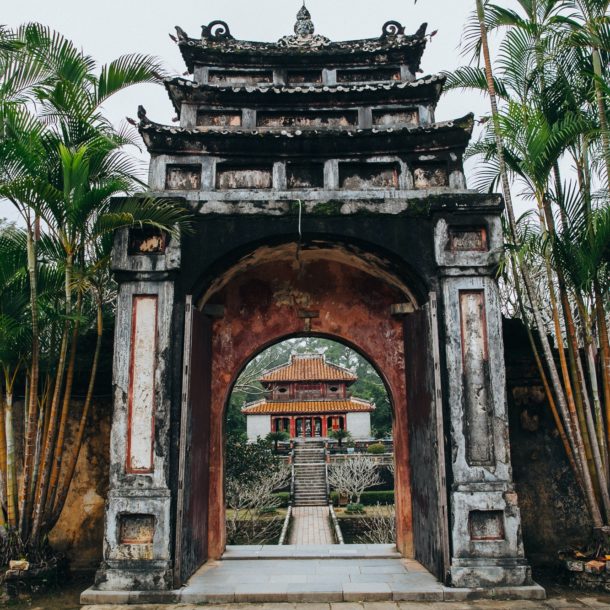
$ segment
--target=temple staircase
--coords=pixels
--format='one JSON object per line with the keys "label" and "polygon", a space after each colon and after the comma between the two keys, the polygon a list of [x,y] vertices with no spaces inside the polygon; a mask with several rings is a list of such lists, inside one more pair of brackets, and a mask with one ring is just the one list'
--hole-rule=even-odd
{"label": "temple staircase", "polygon": [[293,457],[293,506],[297,507],[304,506],[328,506],[327,480],[325,440],[320,439],[296,440]]}

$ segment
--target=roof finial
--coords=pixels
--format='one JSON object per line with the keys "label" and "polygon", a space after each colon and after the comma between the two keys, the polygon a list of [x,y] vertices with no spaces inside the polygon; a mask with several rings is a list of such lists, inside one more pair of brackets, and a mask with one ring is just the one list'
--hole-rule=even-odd
{"label": "roof finial", "polygon": [[303,4],[297,15],[297,20],[294,27],[295,34],[301,37],[313,36],[315,29],[311,16],[311,15],[306,6],[305,1],[303,1]]}

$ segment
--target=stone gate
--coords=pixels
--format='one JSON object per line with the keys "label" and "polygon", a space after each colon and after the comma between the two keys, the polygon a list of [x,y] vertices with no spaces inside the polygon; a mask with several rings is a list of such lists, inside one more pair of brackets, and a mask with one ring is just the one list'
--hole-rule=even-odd
{"label": "stone gate", "polygon": [[500,197],[467,190],[461,161],[473,127],[472,115],[438,124],[433,116],[444,84],[443,76],[418,76],[427,39],[425,23],[411,36],[399,22],[387,22],[377,38],[335,43],[316,33],[306,8],[300,10],[294,33],[273,44],[235,40],[225,22],[211,22],[196,39],[177,28],[177,43],[193,79],[171,78],[165,84],[180,121],[172,127],[153,123],[140,108],[140,132],[151,155],[150,195],[184,200],[197,216],[196,229],[179,240],[141,230],[117,234],[112,264],[119,284],[116,326],[110,492],[107,505],[104,559],[95,584],[101,590],[165,590],[182,585],[206,560],[221,557],[225,547],[223,480],[223,419],[232,385],[247,362],[267,346],[293,336],[322,336],[345,342],[373,363],[387,386],[393,407],[396,462],[397,547],[404,556],[416,558],[443,582],[459,588],[530,584],[530,574],[521,542],[519,509],[511,475],[499,296],[495,273],[502,244]]}

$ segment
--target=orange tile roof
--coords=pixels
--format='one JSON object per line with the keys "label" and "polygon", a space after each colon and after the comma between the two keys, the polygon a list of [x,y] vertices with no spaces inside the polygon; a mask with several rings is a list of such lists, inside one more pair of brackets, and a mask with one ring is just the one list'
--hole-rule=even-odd
{"label": "orange tile roof", "polygon": [[254,414],[299,414],[304,413],[317,414],[353,412],[369,412],[375,410],[375,405],[368,401],[355,398],[343,400],[322,400],[300,401],[270,402],[264,399],[246,405],[242,408],[242,412],[247,415]]}
{"label": "orange tile roof", "polygon": [[357,376],[347,369],[326,361],[324,355],[292,355],[289,363],[274,368],[264,373],[260,380],[262,383],[283,381],[340,381],[353,382],[357,380]]}

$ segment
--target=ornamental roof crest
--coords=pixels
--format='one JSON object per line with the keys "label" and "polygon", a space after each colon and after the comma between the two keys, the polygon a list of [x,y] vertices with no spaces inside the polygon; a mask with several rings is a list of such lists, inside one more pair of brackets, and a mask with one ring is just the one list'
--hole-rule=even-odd
{"label": "ornamental roof crest", "polygon": [[315,35],[315,27],[310,13],[304,3],[297,15],[297,20],[294,27],[295,34],[281,38],[278,42],[278,46],[284,47],[311,48],[318,48],[327,46],[331,44],[330,39],[320,35]]}

